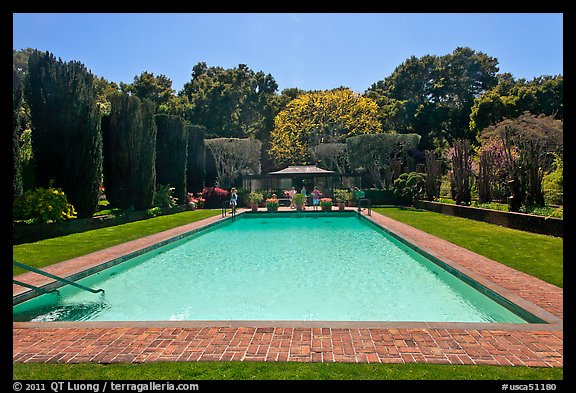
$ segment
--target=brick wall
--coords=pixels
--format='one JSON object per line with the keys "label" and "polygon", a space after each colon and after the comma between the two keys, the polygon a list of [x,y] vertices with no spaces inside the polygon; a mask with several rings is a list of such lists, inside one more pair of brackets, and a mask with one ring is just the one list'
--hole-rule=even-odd
{"label": "brick wall", "polygon": [[563,237],[563,220],[558,218],[544,217],[521,213],[516,213],[486,209],[448,204],[426,201],[417,201],[416,207],[444,214],[486,222],[514,229],[559,237]]}

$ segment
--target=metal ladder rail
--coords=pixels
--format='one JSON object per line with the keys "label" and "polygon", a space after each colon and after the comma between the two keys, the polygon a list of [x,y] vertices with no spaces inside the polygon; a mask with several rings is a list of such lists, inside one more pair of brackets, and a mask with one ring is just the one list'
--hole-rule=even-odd
{"label": "metal ladder rail", "polygon": [[43,271],[29,266],[18,262],[13,260],[13,265],[45,276],[67,284],[74,286],[86,291],[93,293],[105,292],[104,289],[93,289],[77,283],[55,275]]}
{"label": "metal ladder rail", "polygon": [[370,216],[371,216],[371,203],[370,199],[364,198],[358,200],[358,212],[361,213],[362,202],[367,202],[366,205],[367,209],[368,207],[368,211],[367,215]]}
{"label": "metal ladder rail", "polygon": [[32,289],[32,290],[40,292],[45,294],[53,292],[55,292],[59,293],[59,291],[57,289],[49,290],[44,289],[40,287],[38,287],[13,279],[13,283],[22,286]]}
{"label": "metal ladder rail", "polygon": [[230,213],[233,219],[235,218],[236,214],[235,208],[234,210],[231,206],[231,205],[230,201],[223,201],[221,211],[221,217],[225,217],[227,214],[227,209],[229,206],[231,210]]}

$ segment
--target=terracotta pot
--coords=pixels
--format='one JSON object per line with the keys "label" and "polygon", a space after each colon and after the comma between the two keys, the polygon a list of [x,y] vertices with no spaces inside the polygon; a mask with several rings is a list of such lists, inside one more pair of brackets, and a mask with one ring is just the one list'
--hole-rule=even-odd
{"label": "terracotta pot", "polygon": [[251,203],[251,208],[253,212],[259,211],[258,210],[258,205],[257,203],[253,203],[252,205]]}
{"label": "terracotta pot", "polygon": [[345,202],[341,201],[343,202],[338,202],[338,206],[339,210],[345,210],[345,208],[346,202]]}

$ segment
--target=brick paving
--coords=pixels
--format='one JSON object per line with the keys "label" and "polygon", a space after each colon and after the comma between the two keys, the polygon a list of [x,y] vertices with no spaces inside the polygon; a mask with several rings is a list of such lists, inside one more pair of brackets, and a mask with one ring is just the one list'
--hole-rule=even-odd
{"label": "brick paving", "polygon": [[[291,361],[314,362],[404,363],[471,364],[544,367],[563,367],[563,293],[561,289],[398,222],[373,212],[371,219],[405,239],[501,293],[520,301],[522,305],[544,317],[550,324],[497,324],[390,322],[358,323],[334,322],[208,321],[97,323],[13,323],[13,362],[69,363],[131,363],[167,361]],[[87,256],[87,259],[75,258],[75,264],[81,264],[84,268],[130,252],[149,243],[169,238],[219,220],[219,216],[193,225],[168,231]],[[53,271],[71,273],[72,260],[53,266]],[[22,281],[33,279],[27,272],[17,278]],[[14,286],[14,296],[23,290]]]}

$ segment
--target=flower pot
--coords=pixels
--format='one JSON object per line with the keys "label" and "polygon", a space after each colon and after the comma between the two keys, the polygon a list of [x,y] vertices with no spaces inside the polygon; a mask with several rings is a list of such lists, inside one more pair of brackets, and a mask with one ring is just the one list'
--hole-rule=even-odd
{"label": "flower pot", "polygon": [[305,209],[305,206],[303,205],[296,205],[296,210],[300,210],[300,211]]}
{"label": "flower pot", "polygon": [[332,210],[332,206],[331,205],[329,206],[321,206],[322,211],[330,211]]}
{"label": "flower pot", "polygon": [[339,211],[340,210],[345,210],[345,205],[347,204],[343,201],[339,201],[338,204]]}
{"label": "flower pot", "polygon": [[258,204],[256,203],[252,203],[251,205],[251,209],[253,212],[257,212],[258,210]]}

